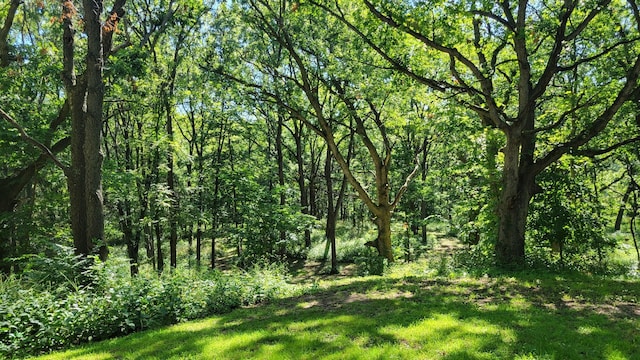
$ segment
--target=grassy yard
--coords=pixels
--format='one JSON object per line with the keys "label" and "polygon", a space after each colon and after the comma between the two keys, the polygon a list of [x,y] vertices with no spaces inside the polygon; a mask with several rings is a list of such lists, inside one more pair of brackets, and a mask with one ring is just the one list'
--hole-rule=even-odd
{"label": "grassy yard", "polygon": [[637,281],[608,279],[583,275],[513,274],[507,276],[451,279],[397,271],[386,277],[343,277],[327,278],[315,284],[308,294],[264,305],[239,309],[228,314],[94,344],[47,356],[41,359],[370,359],[640,359],[640,285]]}

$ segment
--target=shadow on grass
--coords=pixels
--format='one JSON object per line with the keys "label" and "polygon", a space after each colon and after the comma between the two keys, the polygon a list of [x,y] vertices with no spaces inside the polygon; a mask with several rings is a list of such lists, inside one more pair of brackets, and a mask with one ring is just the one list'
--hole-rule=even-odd
{"label": "shadow on grass", "polygon": [[339,359],[379,358],[444,359],[542,358],[557,359],[627,359],[640,358],[640,326],[637,300],[640,296],[640,289],[637,282],[597,279],[589,277],[574,277],[567,279],[556,276],[537,277],[533,275],[522,274],[511,277],[447,280],[369,278],[342,285],[335,285],[314,293],[265,305],[241,309],[205,320],[137,334],[73,350],[63,355],[65,359],[107,358],[126,359],[243,359],[251,358],[292,359],[334,358]]}

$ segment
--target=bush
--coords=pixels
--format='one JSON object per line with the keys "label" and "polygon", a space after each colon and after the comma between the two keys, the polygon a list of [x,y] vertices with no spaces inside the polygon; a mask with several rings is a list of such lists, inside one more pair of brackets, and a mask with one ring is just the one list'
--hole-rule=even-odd
{"label": "bush", "polygon": [[586,176],[591,170],[590,164],[576,159],[569,159],[553,166],[538,176],[537,181],[546,190],[537,195],[530,208],[530,216],[527,229],[528,245],[529,262],[537,266],[585,271],[607,271],[607,255],[616,245],[616,240],[606,236],[602,213],[603,209],[593,190],[590,178]]}
{"label": "bush", "polygon": [[110,264],[96,264],[90,272],[94,280],[93,285],[71,291],[59,291],[60,287],[53,283],[47,290],[44,285],[33,287],[31,282],[13,277],[0,281],[0,357],[17,358],[60,349],[85,342],[101,340],[145,329],[152,328],[226,312],[243,305],[255,304],[290,294],[297,289],[285,282],[284,269],[278,267],[260,268],[227,273],[214,272],[199,272],[179,269],[170,274],[142,276],[130,278],[119,268]]}
{"label": "bush", "polygon": [[[371,249],[367,248],[364,244],[376,235],[375,230],[370,226],[367,231],[351,227],[347,224],[343,222],[338,222],[336,232],[336,237],[337,261],[343,263],[356,263],[362,260],[363,257],[368,257]],[[306,258],[317,261],[327,261],[329,256],[329,250],[326,243],[326,239],[323,228],[321,233],[318,237],[317,235],[318,240],[308,253]]]}

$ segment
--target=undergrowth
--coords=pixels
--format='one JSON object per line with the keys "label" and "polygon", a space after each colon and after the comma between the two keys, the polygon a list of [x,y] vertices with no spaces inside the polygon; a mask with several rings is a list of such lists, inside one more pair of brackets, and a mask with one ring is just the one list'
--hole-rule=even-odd
{"label": "undergrowth", "polygon": [[[301,289],[287,283],[283,267],[254,268],[247,271],[220,272],[174,269],[161,275],[151,274],[129,277],[124,259],[112,259],[107,263],[96,263],[83,275],[90,278],[89,285],[81,285],[75,282],[76,278],[62,274],[52,274],[66,280],[56,283],[43,279],[42,269],[30,269],[22,278],[12,277],[0,280],[0,358],[18,358],[65,348],[77,344],[106,339],[146,329],[159,327],[226,312],[243,305],[251,305],[294,294]],[[67,264],[70,260],[63,255],[51,260]],[[48,270],[53,271],[55,263],[47,262]]]}

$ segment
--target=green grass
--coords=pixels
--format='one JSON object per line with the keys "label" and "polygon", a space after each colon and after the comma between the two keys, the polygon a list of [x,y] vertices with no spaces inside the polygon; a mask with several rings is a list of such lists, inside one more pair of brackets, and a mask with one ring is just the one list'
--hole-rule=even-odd
{"label": "green grass", "polygon": [[280,300],[270,304],[239,309],[227,314],[94,344],[47,356],[42,359],[366,359],[640,359],[640,282],[633,280],[617,280],[583,275],[515,274],[494,277],[445,279],[426,275],[409,275],[405,267],[399,266],[386,277],[334,278],[316,284],[309,294]]}

